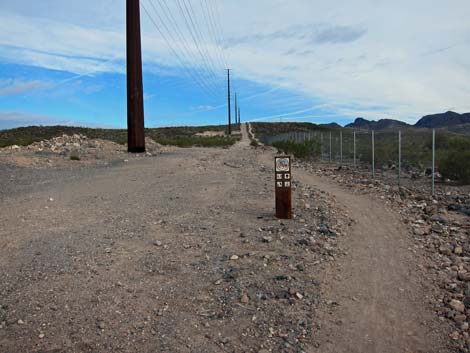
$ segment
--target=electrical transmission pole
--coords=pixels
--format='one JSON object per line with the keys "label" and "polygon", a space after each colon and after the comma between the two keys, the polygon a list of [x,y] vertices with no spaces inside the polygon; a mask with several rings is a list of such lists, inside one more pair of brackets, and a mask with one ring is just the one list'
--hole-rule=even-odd
{"label": "electrical transmission pole", "polygon": [[127,0],[126,5],[127,46],[127,109],[128,131],[128,152],[137,153],[145,152],[144,115],[143,91],[142,74],[141,39],[140,10],[140,5],[139,0]]}
{"label": "electrical transmission pole", "polygon": [[240,109],[240,105],[238,105],[238,124],[240,125],[241,124]]}
{"label": "electrical transmission pole", "polygon": [[237,99],[237,94],[235,91],[234,106],[235,120],[235,124],[238,124],[238,116]]}
{"label": "electrical transmission pole", "polygon": [[231,135],[231,102],[230,83],[230,69],[227,69],[228,87],[228,135]]}

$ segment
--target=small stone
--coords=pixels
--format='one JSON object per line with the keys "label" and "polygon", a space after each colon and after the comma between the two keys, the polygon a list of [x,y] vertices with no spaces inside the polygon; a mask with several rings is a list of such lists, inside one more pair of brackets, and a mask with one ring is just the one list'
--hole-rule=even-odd
{"label": "small stone", "polygon": [[238,260],[239,258],[239,256],[237,255],[232,255],[230,258],[230,260]]}
{"label": "small stone", "polygon": [[469,328],[469,323],[467,322],[463,322],[460,327],[462,331],[467,331]]}
{"label": "small stone", "polygon": [[240,299],[240,302],[244,304],[248,304],[250,300],[249,296],[245,293],[244,292]]}
{"label": "small stone", "polygon": [[454,253],[457,255],[462,255],[463,251],[463,248],[461,246],[457,246],[456,248],[455,246]]}
{"label": "small stone", "polygon": [[460,271],[458,273],[458,279],[462,281],[469,282],[470,282],[470,272],[466,272]]}
{"label": "small stone", "polygon": [[273,239],[272,238],[271,236],[265,236],[261,239],[263,239],[263,242],[267,243],[271,243]]}
{"label": "small stone", "polygon": [[463,302],[465,306],[467,309],[470,308],[470,296],[467,295],[464,299]]}
{"label": "small stone", "polygon": [[450,255],[452,254],[452,250],[450,246],[446,245],[441,245],[439,248],[439,252],[445,255]]}
{"label": "small stone", "polygon": [[20,325],[24,325],[26,323],[22,320],[20,319],[16,322]]}
{"label": "small stone", "polygon": [[163,244],[161,241],[157,240],[153,242],[153,245],[159,247],[161,247]]}
{"label": "small stone", "polygon": [[296,295],[297,298],[301,300],[302,298],[303,300],[303,295],[301,293],[297,292]]}
{"label": "small stone", "polygon": [[43,339],[45,336],[45,334],[43,333],[41,333],[38,335],[39,339]]}
{"label": "small stone", "polygon": [[465,312],[465,307],[464,303],[458,300],[452,299],[449,304],[450,307],[456,311],[461,313]]}
{"label": "small stone", "polygon": [[105,324],[104,321],[98,321],[97,323],[97,327],[102,330],[106,329],[105,328]]}

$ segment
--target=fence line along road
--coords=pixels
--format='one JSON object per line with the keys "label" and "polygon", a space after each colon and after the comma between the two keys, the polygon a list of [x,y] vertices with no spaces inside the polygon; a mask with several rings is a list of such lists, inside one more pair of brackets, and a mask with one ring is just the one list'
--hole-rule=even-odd
{"label": "fence line along road", "polygon": [[430,177],[430,189],[433,196],[435,192],[436,172],[436,148],[436,130],[384,130],[380,131],[356,129],[336,129],[332,130],[313,130],[301,132],[296,131],[263,138],[264,143],[276,145],[277,142],[291,142],[297,144],[308,144],[310,148],[310,157],[333,163],[351,165],[356,169],[360,167],[370,169],[373,178],[375,178],[377,169],[396,170],[396,178],[398,186],[402,183],[402,179],[407,175],[411,178],[416,178],[423,175]]}

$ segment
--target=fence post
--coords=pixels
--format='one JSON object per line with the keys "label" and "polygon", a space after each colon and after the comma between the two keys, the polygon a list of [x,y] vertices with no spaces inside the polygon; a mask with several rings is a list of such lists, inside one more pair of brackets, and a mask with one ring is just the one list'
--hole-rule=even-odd
{"label": "fence post", "polygon": [[323,162],[323,133],[320,133],[321,147],[321,159]]}
{"label": "fence post", "polygon": [[435,129],[433,129],[432,134],[432,196],[436,195],[435,194]]}
{"label": "fence post", "polygon": [[372,173],[374,179],[375,177],[375,141],[374,130],[372,130]]}
{"label": "fence post", "polygon": [[343,161],[343,140],[342,129],[340,129],[340,162],[342,165]]}
{"label": "fence post", "polygon": [[353,134],[353,163],[355,169],[356,167],[356,132],[354,129]]}
{"label": "fence post", "polygon": [[332,134],[330,130],[329,137],[329,160],[331,163],[332,159]]}
{"label": "fence post", "polygon": [[402,153],[401,146],[401,130],[399,130],[398,133],[398,169],[398,185],[400,185],[401,181],[401,151]]}

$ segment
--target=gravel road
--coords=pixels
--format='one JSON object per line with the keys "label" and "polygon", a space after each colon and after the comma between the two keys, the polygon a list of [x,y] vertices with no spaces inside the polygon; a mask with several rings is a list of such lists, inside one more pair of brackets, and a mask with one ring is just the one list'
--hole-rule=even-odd
{"label": "gravel road", "polygon": [[243,140],[231,149],[175,149],[150,158],[131,158],[100,167],[38,170],[1,166],[0,259],[0,352],[339,352],[448,352],[445,327],[441,329],[430,309],[420,301],[426,288],[416,271],[419,260],[407,250],[406,232],[398,219],[381,205],[344,191],[325,180],[294,170],[295,185],[294,200],[296,219],[282,222],[273,218],[273,192],[272,149],[250,147],[246,126],[242,126]]}

